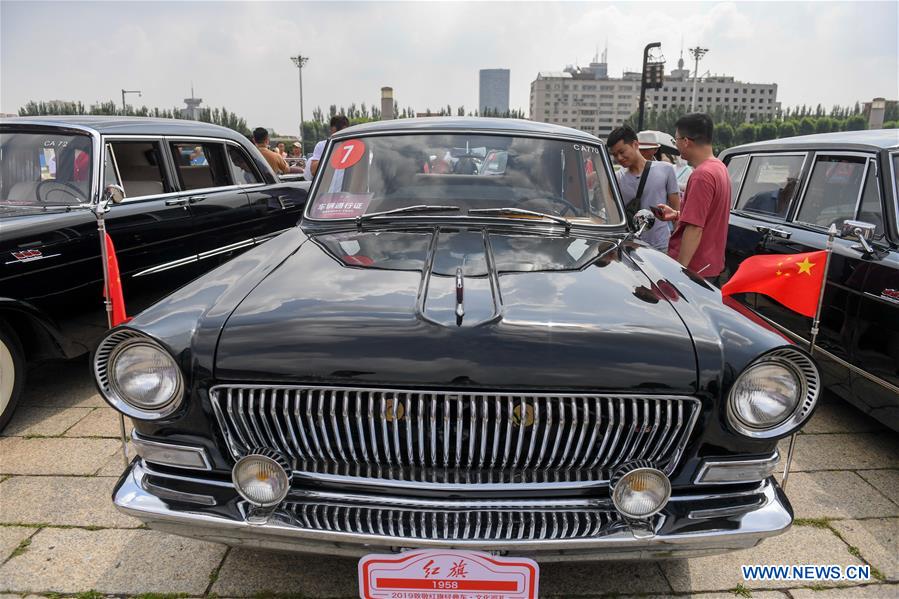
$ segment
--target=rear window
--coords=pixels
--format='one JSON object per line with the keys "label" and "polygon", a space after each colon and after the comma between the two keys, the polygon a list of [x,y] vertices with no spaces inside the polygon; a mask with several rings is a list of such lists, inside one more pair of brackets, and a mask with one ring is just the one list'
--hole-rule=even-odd
{"label": "rear window", "polygon": [[222,144],[206,142],[186,142],[184,143],[175,143],[171,145],[177,173],[183,190],[193,190],[227,186],[233,184],[230,164],[225,156],[224,146]]}

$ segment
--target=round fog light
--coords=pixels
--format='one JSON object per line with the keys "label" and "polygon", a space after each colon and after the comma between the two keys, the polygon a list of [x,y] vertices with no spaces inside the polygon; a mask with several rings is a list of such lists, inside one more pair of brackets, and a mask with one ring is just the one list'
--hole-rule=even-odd
{"label": "round fog light", "polygon": [[269,507],[279,504],[286,496],[290,487],[290,477],[286,460],[279,460],[278,457],[259,453],[253,453],[242,458],[236,463],[232,471],[232,480],[238,493],[249,502],[259,507]]}
{"label": "round fog light", "polygon": [[616,509],[625,516],[637,519],[647,518],[659,512],[668,502],[671,492],[670,482],[665,474],[656,468],[647,465],[631,464],[620,468],[612,477],[612,501]]}

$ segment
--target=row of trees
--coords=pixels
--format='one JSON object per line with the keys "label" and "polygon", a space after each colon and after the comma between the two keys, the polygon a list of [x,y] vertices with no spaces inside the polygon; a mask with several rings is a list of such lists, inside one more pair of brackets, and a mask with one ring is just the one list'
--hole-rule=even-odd
{"label": "row of trees", "polygon": [[[857,102],[854,108],[834,106],[828,115],[820,104],[814,111],[806,106],[786,109],[780,118],[752,123],[746,122],[745,114],[741,111],[730,111],[719,107],[710,114],[714,123],[714,136],[713,143],[716,153],[732,146],[759,141],[819,133],[862,130],[867,129],[867,120]],[[689,112],[686,106],[679,106],[663,110],[650,110],[645,113],[643,128],[673,133],[677,119]],[[884,124],[884,128],[898,128],[899,114],[895,105],[890,105]],[[636,129],[638,114],[634,113],[626,122]]]}
{"label": "row of trees", "polygon": [[[175,107],[171,109],[150,108],[143,106],[137,108],[127,104],[124,109],[113,101],[97,102],[87,107],[81,102],[64,102],[60,101],[40,102],[30,101],[18,111],[19,116],[62,115],[88,115],[131,116],[182,119],[186,118],[183,114],[182,109]],[[245,119],[223,108],[200,108],[198,117],[200,121],[227,127],[245,135],[251,135]]]}

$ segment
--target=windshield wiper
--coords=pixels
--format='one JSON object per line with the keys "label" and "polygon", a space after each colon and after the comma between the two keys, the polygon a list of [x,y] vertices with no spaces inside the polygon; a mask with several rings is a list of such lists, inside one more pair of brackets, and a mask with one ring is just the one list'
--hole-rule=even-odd
{"label": "windshield wiper", "polygon": [[427,212],[434,212],[455,210],[459,210],[459,206],[443,205],[413,205],[380,212],[375,212],[357,216],[355,220],[358,228],[361,228],[362,222],[376,217],[387,216],[406,213]]}
{"label": "windshield wiper", "polygon": [[513,207],[506,207],[503,208],[468,209],[468,214],[499,215],[518,215],[539,217],[553,221],[563,225],[567,233],[571,227],[570,221],[562,217],[536,211]]}

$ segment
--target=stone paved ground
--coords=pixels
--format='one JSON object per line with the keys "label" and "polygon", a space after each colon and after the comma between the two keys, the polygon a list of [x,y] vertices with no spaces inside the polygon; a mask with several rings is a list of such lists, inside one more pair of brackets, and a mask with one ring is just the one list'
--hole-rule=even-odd
{"label": "stone paved ground", "polygon": [[[109,496],[122,467],[116,414],[97,396],[84,361],[53,363],[31,373],[31,386],[22,406],[0,440],[0,599],[32,595],[80,595],[79,599],[96,599],[100,594],[138,596],[142,599],[173,599],[177,597],[357,597],[355,560],[264,553],[189,540],[150,531],[113,509]],[[753,549],[723,556],[667,562],[542,565],[540,585],[543,596],[585,597],[633,595],[659,597],[694,595],[708,599],[747,596],[769,599],[822,599],[899,597],[899,436],[835,399],[821,406],[798,440],[789,494],[796,512],[797,527]],[[831,583],[810,587],[792,583],[752,583],[741,580],[740,564],[870,564],[875,575],[869,584],[836,586]]]}

